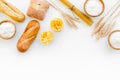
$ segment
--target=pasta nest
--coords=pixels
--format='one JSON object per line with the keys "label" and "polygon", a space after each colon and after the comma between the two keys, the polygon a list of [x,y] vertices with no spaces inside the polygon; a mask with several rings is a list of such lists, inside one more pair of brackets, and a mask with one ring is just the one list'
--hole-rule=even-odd
{"label": "pasta nest", "polygon": [[53,33],[49,31],[45,32],[43,32],[40,37],[41,43],[45,45],[49,44],[53,39]]}
{"label": "pasta nest", "polygon": [[56,18],[52,20],[50,24],[52,30],[58,32],[62,30],[63,28],[63,22],[61,18]]}

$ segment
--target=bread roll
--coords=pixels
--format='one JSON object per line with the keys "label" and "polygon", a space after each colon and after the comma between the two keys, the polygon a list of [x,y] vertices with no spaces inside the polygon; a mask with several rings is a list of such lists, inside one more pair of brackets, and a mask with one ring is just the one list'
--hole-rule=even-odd
{"label": "bread roll", "polygon": [[33,20],[29,22],[25,30],[19,40],[18,39],[17,47],[20,52],[24,52],[28,50],[31,44],[32,44],[36,37],[39,31],[40,27],[40,25],[38,21],[34,20]]}
{"label": "bread roll", "polygon": [[40,20],[43,20],[47,11],[49,7],[49,3],[45,0],[31,0],[30,5],[28,9],[27,15],[31,17],[36,18]]}
{"label": "bread roll", "polygon": [[12,19],[17,21],[20,22],[24,21],[25,19],[25,15],[19,10],[14,6],[13,5],[9,3],[4,0],[0,0],[0,11],[12,18]]}

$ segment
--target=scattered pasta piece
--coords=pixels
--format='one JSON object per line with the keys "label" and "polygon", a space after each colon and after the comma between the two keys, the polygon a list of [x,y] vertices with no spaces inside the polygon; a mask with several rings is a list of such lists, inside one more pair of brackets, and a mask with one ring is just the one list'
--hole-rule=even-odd
{"label": "scattered pasta piece", "polygon": [[62,30],[63,28],[63,23],[62,19],[59,18],[55,18],[55,19],[51,21],[50,25],[52,30],[58,32]]}
{"label": "scattered pasta piece", "polygon": [[49,44],[53,39],[53,33],[49,31],[45,32],[43,32],[40,37],[41,43],[45,45]]}

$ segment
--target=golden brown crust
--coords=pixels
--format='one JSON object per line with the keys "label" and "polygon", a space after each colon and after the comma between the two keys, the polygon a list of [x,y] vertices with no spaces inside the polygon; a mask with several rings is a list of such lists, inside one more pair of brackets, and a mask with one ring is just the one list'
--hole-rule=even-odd
{"label": "golden brown crust", "polygon": [[113,34],[117,32],[120,32],[120,30],[115,30],[111,32],[108,37],[108,43],[110,47],[116,50],[120,50],[120,48],[116,48],[111,44],[110,39],[112,35]]}
{"label": "golden brown crust", "polygon": [[39,22],[35,20],[33,20],[29,22],[25,30],[19,40],[18,39],[17,47],[20,52],[24,52],[28,50],[28,49],[35,39],[39,31],[40,27],[40,26]]}
{"label": "golden brown crust", "polygon": [[98,15],[90,15],[86,10],[86,5],[88,0],[86,0],[84,4],[84,10],[86,14],[92,17],[97,17],[101,15],[103,14],[101,13],[103,13],[105,9],[105,5],[103,1],[104,0],[100,0],[101,4],[102,2],[103,7],[102,12]]}
{"label": "golden brown crust", "polygon": [[31,0],[27,13],[28,16],[39,19],[39,20],[43,20],[47,11],[49,7],[49,3],[47,1],[43,0]]}
{"label": "golden brown crust", "polygon": [[20,22],[24,21],[25,19],[25,15],[19,10],[14,6],[13,5],[9,3],[4,0],[0,0],[0,11],[12,18],[12,19],[17,21]]}

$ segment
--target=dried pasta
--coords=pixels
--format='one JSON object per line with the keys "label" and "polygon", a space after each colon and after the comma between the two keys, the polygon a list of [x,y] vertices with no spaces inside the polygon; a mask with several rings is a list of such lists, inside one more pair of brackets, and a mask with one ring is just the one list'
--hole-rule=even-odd
{"label": "dried pasta", "polygon": [[51,21],[50,25],[52,30],[58,32],[62,30],[63,28],[63,23],[62,19],[59,18],[55,18],[55,19]]}
{"label": "dried pasta", "polygon": [[45,45],[49,44],[53,39],[53,35],[52,32],[48,31],[47,32],[43,32],[40,37],[41,43]]}

